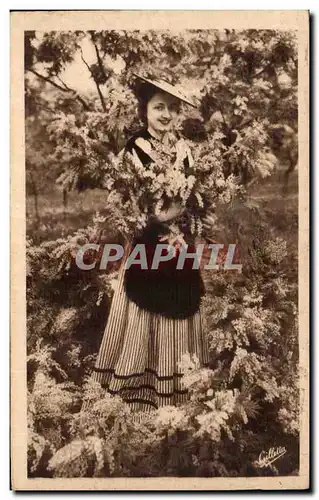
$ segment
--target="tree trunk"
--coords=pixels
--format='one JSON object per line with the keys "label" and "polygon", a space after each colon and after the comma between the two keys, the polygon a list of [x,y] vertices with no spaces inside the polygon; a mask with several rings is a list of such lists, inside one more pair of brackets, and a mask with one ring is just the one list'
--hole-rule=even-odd
{"label": "tree trunk", "polygon": [[35,216],[38,223],[40,219],[39,213],[38,198],[38,191],[36,183],[32,174],[31,173],[31,178],[32,192],[34,200],[34,204]]}
{"label": "tree trunk", "polygon": [[40,218],[39,214],[38,203],[38,194],[36,186],[33,193],[34,197],[34,201],[35,213],[35,215],[38,222]]}
{"label": "tree trunk", "polygon": [[63,189],[63,213],[64,217],[66,216],[66,212],[68,204],[68,191],[65,189]]}

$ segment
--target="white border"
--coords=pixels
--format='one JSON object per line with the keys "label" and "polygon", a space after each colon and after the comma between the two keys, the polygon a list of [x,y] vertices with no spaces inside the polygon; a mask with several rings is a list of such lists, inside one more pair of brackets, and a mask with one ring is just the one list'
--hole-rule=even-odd
{"label": "white border", "polygon": [[[0,191],[2,240],[0,261],[3,265],[1,277],[2,318],[6,318],[4,326],[8,325],[9,312],[8,289],[9,276],[8,272],[9,252],[9,242],[7,238],[9,233],[9,125],[9,100],[5,98],[9,96],[8,72],[4,72],[0,81],[2,93],[1,116],[3,123],[1,138],[2,142],[2,180],[0,184]],[[27,6],[23,1],[18,1],[11,5],[7,2],[2,3],[0,9],[0,33],[1,39],[0,48],[2,52],[1,63],[3,68],[9,68],[8,46],[9,32],[9,9],[60,9],[87,9],[88,5],[78,1],[64,2],[55,1],[53,5],[43,5],[43,1],[29,1]],[[1,452],[1,498],[5,498],[12,494],[9,489],[9,463],[8,430],[9,422],[7,410],[6,414],[1,413],[2,443]],[[8,355],[8,329],[3,328],[2,349],[3,357],[1,365],[2,403],[8,409],[8,387],[9,381],[8,374],[9,370]],[[313,0],[306,3],[291,1],[281,2],[269,0],[265,1],[260,0],[257,6],[261,9],[304,9],[309,8],[314,15],[318,13],[318,3]],[[256,9],[256,2],[248,1],[242,2],[225,0],[221,2],[214,2],[214,6],[209,1],[196,0],[196,9],[238,9]],[[160,2],[157,0],[152,2],[152,9],[193,9],[193,3],[170,0],[164,0]],[[149,2],[124,2],[119,0],[113,8],[128,9],[150,8]],[[105,10],[105,1],[92,0],[89,8]],[[318,66],[315,59],[313,90],[318,86]],[[318,37],[315,33],[312,52],[318,55]],[[313,112],[314,118],[319,116],[318,101],[314,99],[311,105],[316,108]],[[318,141],[315,141],[313,152],[313,167],[316,164]],[[315,186],[314,201],[318,195],[318,175],[314,176]],[[317,265],[314,269],[314,283],[318,283],[319,275]],[[316,354],[318,354],[318,343],[313,333],[313,346]],[[317,293],[315,297],[315,311],[319,306]],[[314,334],[317,330],[317,317],[313,327]],[[318,246],[318,231],[316,231],[315,242]],[[316,203],[314,217],[318,215]],[[108,8],[112,7],[108,3]]]}

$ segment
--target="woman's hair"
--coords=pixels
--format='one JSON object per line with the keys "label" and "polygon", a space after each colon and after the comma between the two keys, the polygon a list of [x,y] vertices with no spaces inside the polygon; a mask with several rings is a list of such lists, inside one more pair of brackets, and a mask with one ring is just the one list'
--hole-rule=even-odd
{"label": "woman's hair", "polygon": [[147,105],[148,103],[156,93],[161,92],[158,88],[153,85],[149,84],[146,82],[136,82],[135,87],[134,85],[133,91],[137,99],[138,103],[138,116],[141,121],[147,126]]}

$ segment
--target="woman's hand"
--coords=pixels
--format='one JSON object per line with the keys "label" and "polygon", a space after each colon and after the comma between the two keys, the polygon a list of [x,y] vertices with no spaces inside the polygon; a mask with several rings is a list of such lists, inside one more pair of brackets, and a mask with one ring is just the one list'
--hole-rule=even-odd
{"label": "woman's hand", "polygon": [[163,210],[157,215],[157,219],[161,222],[166,222],[174,219],[181,215],[182,215],[186,208],[181,206],[183,205],[179,202],[173,201],[167,210]]}
{"label": "woman's hand", "polygon": [[203,228],[207,231],[211,230],[214,226],[216,222],[216,217],[212,214],[210,214],[208,213],[203,220]]}

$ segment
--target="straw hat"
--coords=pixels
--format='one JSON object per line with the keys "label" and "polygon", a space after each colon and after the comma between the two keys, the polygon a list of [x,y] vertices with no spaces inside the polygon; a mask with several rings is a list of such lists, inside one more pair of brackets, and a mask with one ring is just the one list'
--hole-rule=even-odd
{"label": "straw hat", "polygon": [[162,91],[167,93],[188,104],[193,107],[197,107],[195,103],[190,100],[181,90],[181,89],[176,87],[164,80],[163,79],[147,78],[144,77],[135,73],[133,73],[135,77],[136,77],[145,82],[161,90]]}

